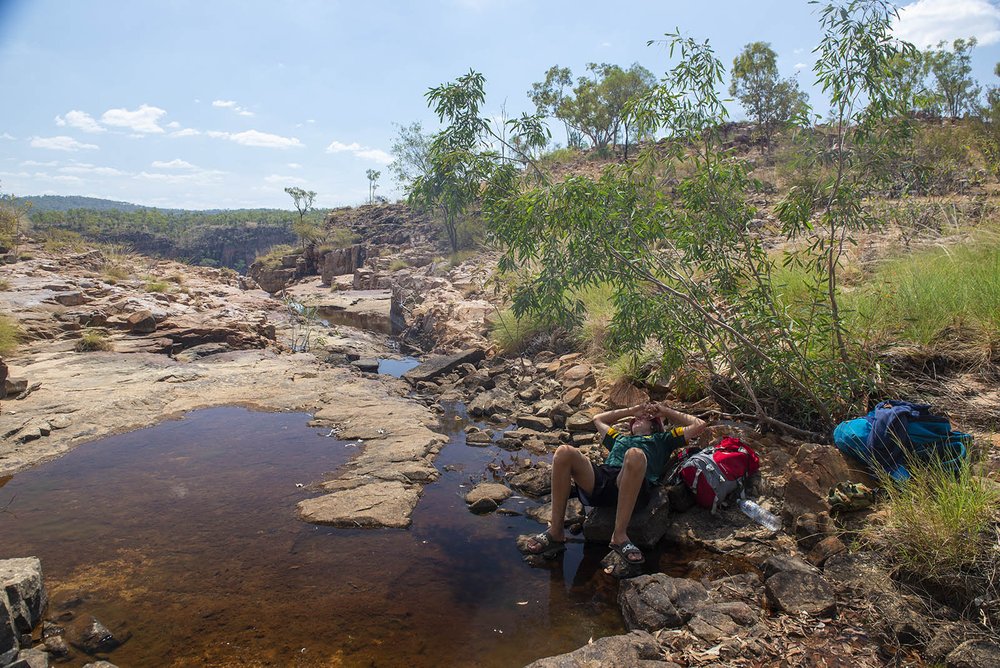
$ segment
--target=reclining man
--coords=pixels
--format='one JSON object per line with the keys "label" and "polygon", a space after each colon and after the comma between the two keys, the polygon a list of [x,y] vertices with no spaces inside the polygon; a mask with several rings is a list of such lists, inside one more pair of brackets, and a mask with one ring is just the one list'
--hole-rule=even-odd
{"label": "reclining man", "polygon": [[[530,554],[551,557],[565,549],[564,520],[572,483],[576,484],[581,501],[587,505],[616,507],[616,518],[610,546],[627,564],[640,565],[645,559],[641,551],[628,537],[627,529],[635,507],[643,507],[650,498],[652,485],[658,482],[673,451],[698,437],[708,425],[701,419],[672,409],[664,402],[639,405],[629,408],[604,412],[594,417],[594,424],[610,452],[603,466],[595,465],[575,447],[563,444],[555,451],[552,467],[552,517],[547,530],[529,539],[523,549]],[[611,425],[627,417],[632,417],[630,424],[631,435],[622,434]],[[668,431],[663,431],[663,417],[675,426]]]}

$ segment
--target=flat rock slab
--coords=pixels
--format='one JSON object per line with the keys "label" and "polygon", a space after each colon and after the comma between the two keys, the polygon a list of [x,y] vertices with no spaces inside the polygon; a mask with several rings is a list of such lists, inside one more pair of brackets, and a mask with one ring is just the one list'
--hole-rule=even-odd
{"label": "flat rock slab", "polygon": [[525,668],[582,668],[594,666],[605,668],[634,668],[647,666],[661,668],[673,668],[679,664],[662,661],[658,640],[654,636],[643,631],[633,631],[628,634],[600,638],[570,653],[540,659],[530,664]]}
{"label": "flat rock slab", "polygon": [[451,355],[436,356],[429,359],[403,374],[402,378],[415,385],[419,382],[428,382],[442,375],[449,373],[463,364],[468,363],[475,364],[485,359],[485,351],[479,348],[465,349],[458,353]]}
{"label": "flat rock slab", "polygon": [[302,305],[316,310],[318,318],[327,320],[330,324],[352,326],[361,329],[393,335],[402,331],[405,325],[401,310],[391,290],[348,290],[309,295],[303,298]]}
{"label": "flat rock slab", "polygon": [[383,482],[379,481],[305,500],[298,504],[299,517],[309,522],[348,528],[373,528],[377,527],[404,528],[410,525],[412,511],[420,497],[421,487],[397,482]]}

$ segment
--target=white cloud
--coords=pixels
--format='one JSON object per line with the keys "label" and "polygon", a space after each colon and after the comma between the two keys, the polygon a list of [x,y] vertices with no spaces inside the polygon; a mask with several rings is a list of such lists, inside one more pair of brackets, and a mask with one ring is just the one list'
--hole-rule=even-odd
{"label": "white cloud", "polygon": [[48,177],[50,180],[63,182],[70,183],[81,183],[82,181],[81,177],[70,175],[57,175]]}
{"label": "white cloud", "polygon": [[144,104],[134,111],[122,108],[111,109],[102,114],[101,121],[107,125],[127,128],[140,135],[149,134],[159,134],[165,132],[158,124],[158,120],[168,112],[160,108]]}
{"label": "white cloud", "polygon": [[68,126],[76,128],[89,133],[101,133],[107,131],[95,119],[85,112],[77,110],[70,110],[64,117],[56,115],[55,120],[56,125],[61,127]]}
{"label": "white cloud", "polygon": [[143,171],[136,177],[140,179],[164,183],[192,183],[200,185],[206,185],[210,183],[217,183],[219,179],[225,172],[214,170],[197,170],[197,171],[186,173],[167,173],[149,172]]}
{"label": "white cloud", "polygon": [[606,42],[601,42],[600,46],[604,48],[608,48],[612,46],[612,44],[611,42],[605,41]]}
{"label": "white cloud", "polygon": [[166,125],[167,129],[171,129],[175,130],[181,127],[180,123],[176,121],[172,121],[168,123]]}
{"label": "white cloud", "polygon": [[27,172],[18,172],[0,171],[0,176],[6,177],[27,178],[31,176],[31,174]]}
{"label": "white cloud", "polygon": [[393,161],[392,156],[382,150],[363,146],[356,142],[348,144],[335,140],[333,140],[326,149],[326,153],[331,153],[350,152],[356,157],[383,164],[387,164]]}
{"label": "white cloud", "polygon": [[218,131],[209,131],[205,133],[210,137],[227,139],[236,143],[248,146],[285,149],[286,148],[300,148],[304,146],[297,138],[292,137],[288,137],[262,132],[255,130],[250,130],[238,133],[233,133]]}
{"label": "white cloud", "polygon": [[238,114],[242,116],[253,116],[254,113],[238,105],[235,101],[229,100],[215,100],[211,103],[213,107],[231,109]]}
{"label": "white cloud", "polygon": [[153,161],[150,166],[157,169],[174,169],[195,170],[199,169],[196,166],[183,160],[178,158],[170,161]]}
{"label": "white cloud", "polygon": [[57,171],[66,174],[75,174],[105,176],[122,176],[127,173],[110,167],[104,167],[83,163],[77,163],[68,166],[60,167]]}
{"label": "white cloud", "polygon": [[799,62],[801,63],[797,63],[792,67],[796,70],[800,70],[807,69],[808,67],[807,63],[803,63]]}
{"label": "white cloud", "polygon": [[358,151],[354,154],[360,158],[366,159],[383,164],[388,164],[393,161],[393,157],[385,151],[378,149],[366,149],[364,150]]}
{"label": "white cloud", "polygon": [[43,162],[31,160],[27,160],[20,163],[22,166],[49,167],[56,166],[60,163],[57,161],[49,161]]}
{"label": "white cloud", "polygon": [[301,169],[302,165],[298,163],[287,163],[286,167],[293,169]]}
{"label": "white cloud", "polygon": [[201,132],[195,129],[189,128],[185,128],[172,133],[168,136],[173,137],[179,137],[196,136],[201,134]]}
{"label": "white cloud", "polygon": [[4,133],[0,134],[0,139],[9,140],[16,140],[16,137],[13,136],[6,132],[2,132]]}
{"label": "white cloud", "polygon": [[326,152],[331,153],[343,152],[345,151],[354,152],[364,149],[361,145],[356,142],[349,144],[345,144],[334,139],[327,147]]}
{"label": "white cloud", "polygon": [[942,40],[950,42],[959,38],[976,37],[982,46],[1000,42],[1000,7],[987,0],[918,0],[899,9],[899,18],[894,27],[894,33],[897,38],[910,42],[919,48],[935,45]]}
{"label": "white cloud", "polygon": [[54,150],[73,151],[84,149],[90,150],[99,148],[97,145],[82,143],[71,137],[65,136],[57,136],[53,137],[31,137],[30,145],[35,148],[42,148]]}

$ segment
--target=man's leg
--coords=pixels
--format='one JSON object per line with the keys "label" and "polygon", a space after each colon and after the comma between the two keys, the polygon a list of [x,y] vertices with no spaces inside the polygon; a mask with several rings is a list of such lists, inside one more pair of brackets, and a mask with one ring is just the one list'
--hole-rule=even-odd
{"label": "man's leg", "polygon": [[629,542],[627,530],[645,476],[647,462],[646,455],[639,449],[630,449],[625,454],[623,466],[617,479],[618,495],[615,524],[611,542],[616,545],[623,545]]}
{"label": "man's leg", "polygon": [[[566,509],[572,482],[576,483],[585,493],[593,492],[595,480],[593,468],[590,460],[575,447],[564,444],[557,449],[554,455],[551,474],[551,488],[552,504],[551,521],[546,531],[554,541],[565,541],[564,525]],[[533,551],[533,545],[529,543],[528,549]]]}

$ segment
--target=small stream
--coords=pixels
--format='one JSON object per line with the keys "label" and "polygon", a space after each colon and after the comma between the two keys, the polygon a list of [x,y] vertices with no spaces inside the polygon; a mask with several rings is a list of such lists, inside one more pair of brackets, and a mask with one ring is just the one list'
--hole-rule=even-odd
{"label": "small stream", "polygon": [[[463,428],[469,423],[461,405],[453,405],[441,420],[450,439],[435,463],[442,477],[425,489],[409,530],[348,530],[310,525],[295,518],[295,504],[316,493],[303,486],[322,479],[357,453],[356,445],[326,437],[330,430],[309,428],[307,414],[254,412],[234,407],[199,410],[177,420],[83,445],[59,459],[0,481],[0,512],[1,557],[39,556],[50,594],[49,618],[64,617],[68,626],[92,615],[116,633],[132,637],[108,658],[119,666],[263,665],[286,666],[519,666],[538,658],[572,650],[595,638],[624,631],[616,601],[617,583],[599,570],[606,548],[573,543],[563,558],[547,568],[529,568],[514,545],[517,534],[539,531],[539,524],[520,516],[470,514],[462,498],[493,462],[530,455],[465,445]],[[515,495],[504,507],[521,511],[535,502]],[[93,660],[77,651],[70,667]]]}

